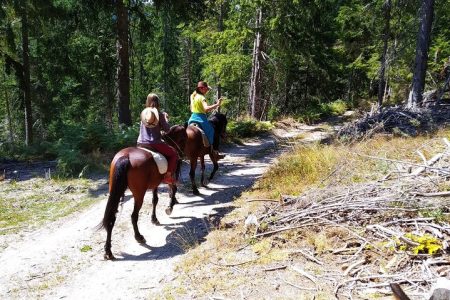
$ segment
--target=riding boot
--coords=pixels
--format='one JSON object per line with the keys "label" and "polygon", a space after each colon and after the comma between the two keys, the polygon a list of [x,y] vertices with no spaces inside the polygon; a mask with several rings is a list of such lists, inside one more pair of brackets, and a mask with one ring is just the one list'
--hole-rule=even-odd
{"label": "riding boot", "polygon": [[212,156],[216,158],[216,160],[219,160],[224,158],[225,156],[224,154],[220,154],[218,150],[214,149],[212,145],[211,148]]}

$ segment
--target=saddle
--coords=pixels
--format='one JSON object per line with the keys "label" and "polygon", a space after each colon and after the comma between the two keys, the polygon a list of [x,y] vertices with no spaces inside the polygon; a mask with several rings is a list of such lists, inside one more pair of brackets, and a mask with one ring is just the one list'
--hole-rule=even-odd
{"label": "saddle", "polygon": [[192,122],[194,123],[189,124],[189,126],[193,126],[197,128],[200,131],[202,135],[202,139],[204,147],[210,147],[210,144],[208,139],[205,133],[201,127],[198,123]]}
{"label": "saddle", "polygon": [[168,166],[168,162],[164,155],[162,155],[162,154],[148,149],[143,147],[136,147],[138,148],[148,152],[153,155],[154,160],[156,163],[160,174],[164,174],[167,172]]}

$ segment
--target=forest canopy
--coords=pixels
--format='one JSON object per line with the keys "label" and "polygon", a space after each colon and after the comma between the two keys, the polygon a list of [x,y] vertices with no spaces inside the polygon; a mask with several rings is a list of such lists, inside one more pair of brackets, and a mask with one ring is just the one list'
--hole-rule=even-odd
{"label": "forest canopy", "polygon": [[[387,0],[356,1],[352,0],[288,0],[266,1],[233,0],[157,1],[125,0],[96,1],[78,0],[0,0],[0,149],[7,152],[16,147],[43,146],[50,156],[62,149],[77,148],[81,153],[101,149],[110,149],[131,143],[135,138],[129,131],[135,128],[147,94],[153,92],[161,96],[163,109],[169,113],[172,124],[183,124],[189,116],[189,97],[199,80],[204,80],[214,87],[210,102],[220,96],[226,97],[224,108],[233,118],[249,115],[257,120],[271,120],[288,115],[304,120],[314,119],[336,102],[349,107],[359,107],[376,103],[381,77],[383,105],[405,103],[411,88],[415,60],[417,36],[421,19],[421,1]],[[441,71],[450,58],[450,1],[439,0],[434,3],[434,16],[431,31],[425,83],[426,90],[438,89],[446,79]]]}

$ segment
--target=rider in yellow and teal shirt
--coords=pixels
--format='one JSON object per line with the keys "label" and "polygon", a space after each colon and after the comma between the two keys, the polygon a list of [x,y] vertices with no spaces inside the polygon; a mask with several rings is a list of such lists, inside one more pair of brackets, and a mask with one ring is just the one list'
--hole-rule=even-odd
{"label": "rider in yellow and teal shirt", "polygon": [[[201,127],[205,133],[211,146],[213,145],[214,137],[214,129],[207,119],[207,113],[214,109],[219,107],[222,102],[221,98],[214,104],[208,106],[205,96],[210,89],[207,83],[203,81],[199,81],[196,89],[190,97],[190,108],[192,113],[190,118],[188,124],[194,123],[198,123]],[[215,155],[217,155],[221,158],[222,156],[218,154],[217,149],[213,149]]]}

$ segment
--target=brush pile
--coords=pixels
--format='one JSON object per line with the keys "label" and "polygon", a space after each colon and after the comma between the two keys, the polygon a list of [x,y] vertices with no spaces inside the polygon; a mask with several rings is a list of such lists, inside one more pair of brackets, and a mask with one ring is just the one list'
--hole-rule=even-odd
{"label": "brush pile", "polygon": [[450,115],[450,108],[446,105],[440,105],[427,108],[417,109],[412,110],[402,107],[396,107],[384,108],[380,111],[375,110],[365,114],[364,116],[356,121],[345,126],[339,131],[337,135],[339,139],[349,141],[355,141],[370,137],[376,134],[391,134],[409,136],[417,136],[418,134],[431,132],[443,124],[448,124]]}
{"label": "brush pile", "polygon": [[[325,274],[321,276],[308,275],[309,280],[316,283],[316,287],[332,283],[336,297],[352,297],[371,294],[391,295],[390,284],[401,284],[408,295],[413,299],[425,299],[434,283],[441,277],[450,277],[450,187],[448,183],[450,178],[450,142],[444,138],[440,152],[428,160],[421,154],[422,160],[418,162],[394,160],[380,157],[364,156],[370,160],[380,160],[391,165],[391,172],[378,180],[367,183],[342,186],[339,182],[339,176],[336,169],[321,183],[321,187],[312,189],[297,197],[283,196],[277,204],[268,208],[256,219],[259,227],[254,236],[256,238],[278,235],[293,230],[312,230],[319,233],[331,228],[343,229],[348,234],[337,242],[336,248],[327,252],[318,252],[313,249],[305,249],[302,253],[312,261],[318,264],[327,265],[326,261],[331,259],[334,263],[340,265],[342,272]],[[404,112],[398,113],[390,112],[391,118],[400,118]],[[409,119],[413,115],[409,115],[403,119]],[[415,118],[423,118],[419,115],[414,115]]]}

